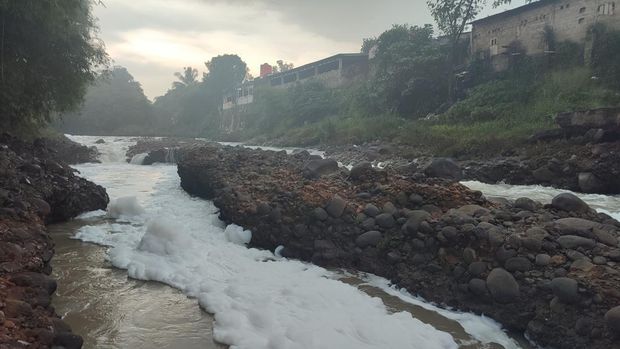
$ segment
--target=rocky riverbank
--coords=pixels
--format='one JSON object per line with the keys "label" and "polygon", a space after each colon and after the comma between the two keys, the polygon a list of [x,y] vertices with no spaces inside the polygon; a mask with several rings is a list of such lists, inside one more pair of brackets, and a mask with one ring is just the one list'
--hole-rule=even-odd
{"label": "rocky riverbank", "polygon": [[[74,170],[60,160],[66,152],[48,147],[46,141],[39,140],[29,144],[5,134],[0,136],[0,321],[3,325],[0,330],[0,348],[81,348],[82,338],[72,333],[70,329],[58,316],[51,305],[51,297],[56,288],[56,282],[50,276],[51,268],[49,263],[54,254],[53,243],[44,224],[64,221],[84,212],[105,208],[109,200],[103,188],[77,176]],[[70,153],[82,148],[76,145],[71,146],[67,144]],[[77,161],[81,159],[72,157]]]}
{"label": "rocky riverbank", "polygon": [[606,215],[597,213],[576,197],[567,194],[557,197],[548,207],[523,197],[515,202],[489,202],[482,195],[450,180],[429,177],[450,172],[451,165],[440,162],[423,171],[377,170],[366,164],[347,170],[338,167],[335,160],[315,158],[304,151],[294,155],[256,150],[209,145],[188,148],[178,168],[183,188],[188,192],[214,201],[224,221],[238,224],[253,232],[251,246],[273,250],[280,246],[282,256],[310,261],[323,266],[351,268],[384,276],[413,293],[443,305],[490,316],[512,330],[524,333],[540,345],[561,348],[620,348],[617,338],[620,333],[620,250],[618,246],[618,222]]}

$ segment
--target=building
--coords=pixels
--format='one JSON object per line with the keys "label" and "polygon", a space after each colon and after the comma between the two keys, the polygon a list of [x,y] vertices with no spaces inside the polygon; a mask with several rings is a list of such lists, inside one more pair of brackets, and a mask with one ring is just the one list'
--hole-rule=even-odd
{"label": "building", "polygon": [[[548,54],[554,54],[553,50],[549,46],[549,33],[553,32],[555,42],[570,41],[588,46],[588,32],[592,25],[599,23],[605,24],[612,28],[620,29],[620,17],[616,10],[616,1],[620,4],[620,0],[539,0],[523,6],[472,22],[472,32],[471,49],[472,57],[479,59],[490,59],[495,70],[502,70],[506,68],[511,55],[524,53],[529,55]],[[515,47],[520,49],[516,52]]]}
{"label": "building", "polygon": [[220,128],[231,132],[243,128],[243,115],[254,101],[254,93],[257,88],[270,88],[279,89],[292,87],[296,84],[308,81],[320,81],[330,88],[335,88],[345,86],[366,76],[369,69],[369,58],[367,54],[357,53],[346,53],[336,55],[298,67],[284,72],[272,73],[271,66],[267,64],[261,65],[261,77],[245,82],[224,94],[222,106],[222,115]]}

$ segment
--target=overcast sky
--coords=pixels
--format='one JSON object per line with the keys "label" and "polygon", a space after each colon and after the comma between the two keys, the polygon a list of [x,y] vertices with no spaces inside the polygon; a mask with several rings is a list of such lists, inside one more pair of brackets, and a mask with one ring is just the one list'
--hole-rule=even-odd
{"label": "overcast sky", "polygon": [[[105,6],[96,6],[95,13],[99,20],[100,36],[104,41],[108,52],[116,64],[127,67],[137,80],[141,82],[148,97],[152,99],[165,93],[174,79],[174,72],[181,71],[183,66],[191,66],[203,71],[205,61],[220,54],[237,53],[248,65],[252,74],[257,76],[260,64],[267,62],[272,64],[281,59],[299,66],[337,53],[348,52],[358,52],[363,38],[376,36],[394,24],[420,25],[432,22],[425,0],[104,0]],[[499,11],[488,8],[484,15]],[[523,5],[523,0],[516,0],[515,5]]]}

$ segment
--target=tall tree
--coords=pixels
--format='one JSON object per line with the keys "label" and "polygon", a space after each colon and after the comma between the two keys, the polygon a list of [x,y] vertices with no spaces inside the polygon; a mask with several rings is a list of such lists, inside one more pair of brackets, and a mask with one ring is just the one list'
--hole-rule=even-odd
{"label": "tall tree", "polygon": [[70,110],[79,104],[83,97],[87,86],[97,77],[96,70],[109,62],[103,44],[97,37],[97,28],[91,12],[94,0],[0,0],[0,125],[2,129],[20,129],[33,128],[49,121],[52,113]]}
{"label": "tall tree", "polygon": [[198,84],[197,76],[198,78],[198,70],[194,68],[190,67],[184,67],[183,72],[175,72],[175,77],[177,77],[178,81],[173,82],[173,88],[181,88],[190,86]]}
{"label": "tall tree", "polygon": [[61,120],[56,123],[56,127],[65,132],[77,134],[112,135],[135,135],[148,134],[153,131],[153,123],[151,103],[144,94],[142,87],[124,67],[116,66],[112,70],[101,75],[89,89],[82,107],[77,111],[62,115]]}
{"label": "tall tree", "polygon": [[449,102],[454,102],[454,70],[456,63],[457,51],[459,47],[459,42],[466,27],[478,14],[482,9],[487,0],[428,0],[427,4],[439,30],[447,37],[450,47],[448,59],[449,78],[448,83],[448,96]]}
{"label": "tall tree", "polygon": [[285,62],[282,60],[278,60],[273,68],[274,73],[281,72],[285,72],[290,70],[294,68],[294,64]]}
{"label": "tall tree", "polygon": [[238,55],[226,54],[211,58],[213,59],[205,63],[208,73],[204,74],[203,80],[205,84],[208,84],[210,88],[214,89],[220,97],[227,90],[244,81],[248,73],[247,65]]}
{"label": "tall tree", "polygon": [[[463,33],[471,21],[474,20],[487,3],[487,0],[427,0],[427,4],[439,30],[445,35],[448,40],[450,48],[448,60],[448,67],[450,76],[448,87],[448,94],[450,103],[454,101],[454,70],[458,54],[459,44]],[[493,0],[494,7],[504,4],[509,4],[512,0]],[[524,0],[530,2],[533,0]]]}

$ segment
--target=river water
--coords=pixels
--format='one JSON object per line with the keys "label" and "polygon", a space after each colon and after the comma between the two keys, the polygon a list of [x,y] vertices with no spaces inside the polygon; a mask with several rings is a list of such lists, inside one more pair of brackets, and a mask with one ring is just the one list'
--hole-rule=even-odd
{"label": "river water", "polygon": [[[249,249],[244,245],[252,234],[236,226],[226,226],[217,218],[217,210],[211,202],[191,197],[180,188],[180,180],[173,165],[140,166],[126,163],[124,153],[133,142],[130,138],[104,137],[105,143],[98,145],[103,163],[74,166],[83,176],[105,187],[112,201],[108,210],[89,213],[70,222],[49,227],[57,246],[53,265],[59,288],[53,305],[78,334],[85,337],[85,348],[223,348],[222,343],[234,348],[262,349],[333,348],[521,348],[529,345],[506,334],[498,324],[484,317],[440,309],[391,286],[387,280],[371,275],[352,275],[339,271],[330,271],[310,264],[279,258],[270,251]],[[97,137],[71,137],[82,144],[93,145]]]}

